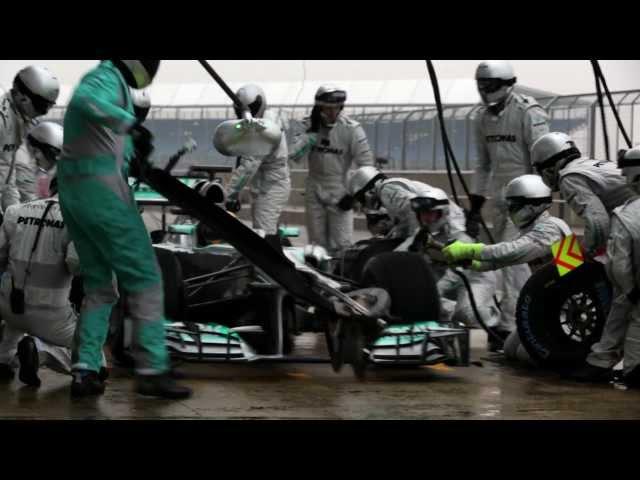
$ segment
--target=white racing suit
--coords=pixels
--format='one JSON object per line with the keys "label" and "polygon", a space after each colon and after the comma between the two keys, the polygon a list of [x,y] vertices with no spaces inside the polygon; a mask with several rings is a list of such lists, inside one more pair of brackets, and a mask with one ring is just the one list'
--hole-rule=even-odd
{"label": "white racing suit", "polygon": [[640,286],[640,220],[638,213],[640,206],[640,198],[636,196],[623,205],[615,209],[611,218],[610,231],[607,246],[607,274],[613,286],[613,301],[600,341],[594,344],[587,360],[589,364],[604,368],[612,368],[624,357],[624,374],[629,373],[640,364],[640,303],[629,298]]}
{"label": "white racing suit", "polygon": [[20,198],[18,190],[16,186],[15,157],[16,153],[26,136],[30,128],[37,124],[36,120],[28,121],[19,113],[12,100],[10,91],[0,97],[0,205],[3,211],[7,209],[8,206],[19,203]]}
{"label": "white racing suit", "polygon": [[[0,345],[0,364],[14,364],[18,343],[25,334],[32,335],[38,348],[41,364],[63,373],[71,373],[71,351],[77,316],[69,300],[73,272],[78,268],[79,260],[69,239],[56,197],[8,207],[0,230],[0,268],[4,271],[0,285],[0,313],[6,324],[3,339]],[[9,298],[13,283],[16,288],[24,288],[25,314],[13,314]],[[48,212],[35,251],[31,254],[40,221],[49,201],[54,202]],[[25,281],[25,274],[31,256],[30,273]]]}
{"label": "white racing suit", "polygon": [[[436,262],[427,255],[437,282],[438,292],[441,298],[441,316],[440,320],[446,322],[455,320],[471,327],[479,327],[476,317],[471,304],[468,291],[461,277],[457,274],[443,262]],[[466,269],[463,273],[468,280],[479,314],[486,325],[491,328],[497,326],[499,319],[499,311],[495,305],[493,298],[496,286],[496,280],[494,272],[476,272]],[[455,240],[469,242],[473,240],[466,234],[464,226],[465,218],[463,209],[450,200],[448,221],[440,232],[434,235],[434,240],[440,243],[445,244]],[[395,251],[406,251],[413,242],[419,231],[419,226],[417,232],[397,247]],[[407,206],[413,215],[415,218],[415,213]],[[420,185],[429,188],[425,183]]]}
{"label": "white racing suit", "polygon": [[240,164],[233,172],[227,189],[229,196],[238,196],[241,190],[249,183],[252,197],[252,214],[253,228],[262,230],[269,234],[276,234],[280,215],[287,203],[290,195],[291,185],[288,162],[288,153],[286,137],[284,133],[285,128],[275,110],[266,110],[264,117],[281,125],[283,132],[281,141],[277,148],[269,155],[264,157],[241,157]]}
{"label": "white racing suit", "polygon": [[[509,266],[521,264],[529,264],[534,269],[552,260],[551,246],[572,233],[570,227],[561,219],[554,217],[545,211],[529,226],[521,230],[521,235],[516,239],[492,245],[485,246],[481,254],[481,269],[486,271],[501,269]],[[515,328],[505,341],[504,350],[505,357],[530,363],[534,363],[520,342],[517,330]]]}
{"label": "white racing suit", "polygon": [[320,127],[317,134],[305,133],[310,125],[310,119],[306,118],[302,123],[303,130],[295,134],[292,141],[290,158],[296,162],[307,155],[309,172],[305,182],[305,198],[306,220],[310,243],[325,247],[332,253],[345,249],[352,244],[353,220],[353,210],[342,211],[337,205],[340,200],[347,195],[348,172],[352,166],[356,168],[367,165],[373,165],[373,155],[368,143],[365,132],[359,123],[340,113],[333,128]]}
{"label": "white racing suit", "polygon": [[[493,235],[496,242],[514,239],[519,235],[518,230],[509,218],[505,196],[506,185],[513,179],[519,176],[532,173],[532,167],[530,159],[530,146],[541,136],[549,132],[548,117],[545,111],[533,98],[511,92],[505,102],[504,109],[495,117],[486,106],[480,109],[474,123],[478,158],[475,172],[473,193],[486,197],[490,194],[494,197],[494,209],[489,218],[493,221]],[[512,331],[515,327],[515,308],[519,292],[531,273],[529,267],[525,264],[503,269],[498,276],[499,288],[502,292],[500,329]]]}
{"label": "white racing suit", "polygon": [[25,143],[23,143],[17,151],[15,157],[15,184],[19,194],[19,203],[26,203],[38,199],[38,187],[37,183],[38,169],[35,159],[31,156]]}
{"label": "white racing suit", "polygon": [[614,162],[581,158],[569,162],[559,173],[558,183],[560,192],[563,198],[570,206],[574,212],[584,220],[585,225],[583,245],[588,254],[594,254],[597,250],[605,247],[609,233],[610,217],[614,209],[622,204],[635,195],[633,191],[629,186]]}

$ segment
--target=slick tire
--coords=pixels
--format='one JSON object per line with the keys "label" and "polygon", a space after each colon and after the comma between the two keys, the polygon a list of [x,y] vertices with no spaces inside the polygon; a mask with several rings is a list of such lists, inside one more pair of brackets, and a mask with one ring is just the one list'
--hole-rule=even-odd
{"label": "slick tire", "polygon": [[163,281],[164,303],[165,307],[165,315],[169,320],[176,321],[186,321],[185,316],[186,312],[184,294],[183,277],[182,268],[177,256],[174,252],[161,248],[154,248],[158,261],[162,275]]}
{"label": "slick tire", "polygon": [[402,323],[407,323],[421,321],[438,320],[440,311],[440,300],[435,279],[430,266],[421,254],[410,252],[385,252],[371,258],[364,268],[362,282],[365,287],[373,286],[382,288],[389,293],[391,300],[391,316],[400,318]]}
{"label": "slick tire", "polygon": [[570,368],[583,363],[593,343],[599,340],[611,305],[611,288],[603,266],[595,262],[587,262],[560,278],[555,264],[550,264],[535,272],[529,279],[522,289],[516,306],[516,321],[518,333],[523,346],[535,362],[542,366],[560,369]]}

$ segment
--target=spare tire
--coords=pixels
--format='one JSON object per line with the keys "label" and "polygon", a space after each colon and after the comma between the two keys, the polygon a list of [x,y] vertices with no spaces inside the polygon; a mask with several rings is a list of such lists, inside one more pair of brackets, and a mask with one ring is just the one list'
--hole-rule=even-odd
{"label": "spare tire", "polygon": [[176,321],[186,321],[185,314],[186,316],[182,268],[175,252],[161,247],[154,247],[162,275],[164,297],[165,315],[169,320]]}
{"label": "spare tire", "polygon": [[365,287],[373,286],[382,288],[388,292],[391,298],[391,316],[399,318],[400,323],[411,323],[421,321],[438,321],[440,312],[440,301],[435,278],[432,272],[431,267],[422,254],[410,252],[385,252],[371,258],[364,268],[362,276],[362,282]]}
{"label": "spare tire", "polygon": [[585,262],[573,271],[561,277],[554,264],[546,265],[532,275],[522,289],[516,307],[516,323],[521,342],[531,357],[544,366],[555,368],[572,367],[583,363],[593,344],[599,340],[611,305],[611,287],[602,264],[595,262]]}

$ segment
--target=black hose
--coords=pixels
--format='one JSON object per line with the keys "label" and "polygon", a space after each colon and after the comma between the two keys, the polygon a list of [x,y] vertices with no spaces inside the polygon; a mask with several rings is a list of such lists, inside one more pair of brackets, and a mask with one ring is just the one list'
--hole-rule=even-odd
{"label": "black hose", "polygon": [[481,327],[486,331],[488,335],[499,341],[499,342],[503,344],[505,340],[496,333],[491,328],[487,326],[479,312],[477,306],[471,287],[466,275],[457,269],[453,268],[453,272],[459,276],[462,280],[468,293],[472,309],[477,320]]}
{"label": "black hose", "polygon": [[593,60],[591,63],[593,68],[596,85],[596,89],[602,124],[606,158],[607,162],[610,160],[610,156],[609,143],[604,106],[603,98],[601,88],[600,77],[598,73],[598,68]]}
{"label": "black hose", "polygon": [[[448,176],[452,191],[453,196],[457,204],[460,204],[456,191],[451,173],[450,160],[456,169],[456,173],[467,197],[470,198],[470,192],[465,182],[449,141],[444,122],[443,109],[441,101],[439,87],[436,73],[431,60],[426,60],[429,75],[434,93],[442,137]],[[482,216],[480,216],[480,222],[491,242],[496,243]]]}
{"label": "black hose", "polygon": [[620,118],[616,107],[614,103],[609,89],[607,85],[606,80],[597,60],[591,60],[592,67],[593,67],[596,78],[599,79],[606,94],[613,112],[619,128],[624,138],[628,148],[632,148],[632,143]]}

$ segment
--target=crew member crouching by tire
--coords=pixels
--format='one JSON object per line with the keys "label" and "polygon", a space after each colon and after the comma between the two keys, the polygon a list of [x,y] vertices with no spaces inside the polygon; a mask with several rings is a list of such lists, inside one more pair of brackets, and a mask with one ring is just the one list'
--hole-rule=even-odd
{"label": "crew member crouching by tire", "polygon": [[[73,273],[77,271],[79,262],[73,245],[70,241],[58,204],[56,183],[54,178],[50,186],[51,197],[11,206],[6,210],[3,223],[0,229],[0,269],[4,271],[0,287],[0,314],[7,324],[0,345],[0,380],[9,381],[13,379],[16,354],[20,365],[19,374],[20,381],[31,386],[40,386],[39,367],[46,366],[61,373],[71,374],[71,348],[77,320],[77,315],[69,299]],[[106,378],[107,372],[104,366],[100,373],[102,378]]]}
{"label": "crew member crouching by tire", "polygon": [[[495,270],[510,266],[528,263],[534,270],[552,259],[551,246],[571,233],[570,227],[562,220],[553,216],[547,211],[552,205],[552,190],[545,184],[540,176],[528,174],[513,179],[507,186],[505,195],[510,219],[520,229],[520,236],[513,240],[490,245],[457,241],[446,247],[443,252],[448,261],[454,263],[471,260],[471,269],[475,271]],[[520,342],[517,330],[514,330],[505,341],[504,352],[506,358],[519,360],[529,363],[534,363]]]}

